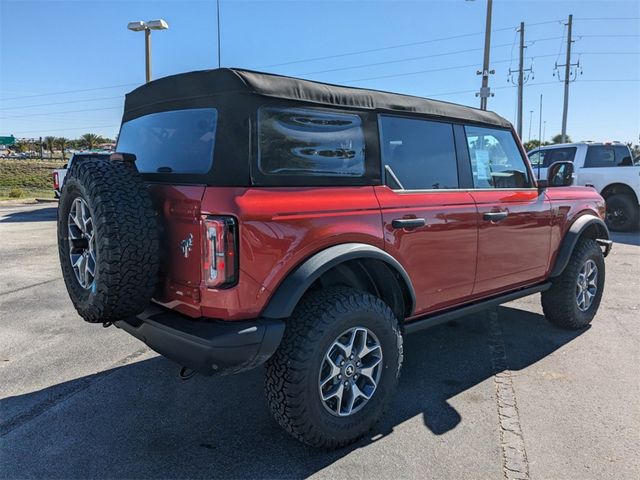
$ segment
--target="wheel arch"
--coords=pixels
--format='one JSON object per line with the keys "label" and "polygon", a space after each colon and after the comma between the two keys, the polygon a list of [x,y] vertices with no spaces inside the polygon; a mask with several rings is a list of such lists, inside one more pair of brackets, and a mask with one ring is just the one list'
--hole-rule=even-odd
{"label": "wheel arch", "polygon": [[289,273],[276,289],[262,313],[262,318],[283,319],[291,316],[297,304],[309,290],[334,285],[347,285],[373,294],[379,297],[390,306],[400,321],[412,314],[415,306],[415,293],[408,274],[399,262],[386,252],[372,245],[356,243],[347,243],[329,247],[309,257]]}
{"label": "wheel arch", "polygon": [[611,183],[601,190],[601,195],[605,200],[609,197],[616,194],[621,194],[630,195],[634,198],[636,203],[638,203],[638,198],[633,188],[626,184],[622,183]]}
{"label": "wheel arch", "polygon": [[610,238],[608,229],[604,221],[600,218],[592,214],[584,214],[577,218],[570,226],[562,242],[557,255],[551,272],[550,277],[557,277],[563,272],[569,262],[574,249],[578,242],[582,238],[589,238],[595,240],[599,239],[608,241]]}

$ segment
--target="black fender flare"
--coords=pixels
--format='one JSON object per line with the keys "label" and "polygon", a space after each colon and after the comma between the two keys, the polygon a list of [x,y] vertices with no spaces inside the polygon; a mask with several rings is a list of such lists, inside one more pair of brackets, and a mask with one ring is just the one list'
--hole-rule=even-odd
{"label": "black fender flare", "polygon": [[271,297],[261,316],[266,318],[277,319],[282,319],[290,317],[299,301],[310,286],[327,271],[336,266],[349,260],[362,259],[374,259],[383,261],[400,275],[405,283],[411,299],[410,313],[412,313],[415,306],[415,292],[408,274],[402,265],[389,254],[381,249],[371,245],[358,243],[346,243],[329,247],[311,256],[292,271],[281,283]]}
{"label": "black fender flare", "polygon": [[[598,231],[596,239],[603,240],[608,242],[610,238],[608,229],[604,221],[600,218],[591,214],[585,214],[576,219],[570,227],[565,236],[560,247],[552,270],[550,276],[551,278],[559,276],[563,272],[567,265],[574,249],[579,239],[585,231],[595,225]],[[607,249],[605,256],[608,252]],[[610,243],[608,245],[610,249]]]}

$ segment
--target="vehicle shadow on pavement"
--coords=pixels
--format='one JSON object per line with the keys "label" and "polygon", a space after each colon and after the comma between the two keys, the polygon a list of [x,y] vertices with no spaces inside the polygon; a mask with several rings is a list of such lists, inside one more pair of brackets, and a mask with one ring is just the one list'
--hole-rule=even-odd
{"label": "vehicle shadow on pavement", "polygon": [[0,210],[0,223],[22,223],[46,221],[55,221],[57,217],[57,206],[53,207],[48,207],[35,209],[27,211],[22,211],[10,213],[3,215]]}
{"label": "vehicle shadow on pavement", "polygon": [[362,448],[392,433],[397,425],[420,415],[431,434],[425,428],[425,438],[450,431],[464,420],[449,402],[453,397],[492,377],[494,372],[489,342],[503,342],[507,355],[508,369],[517,371],[532,365],[584,332],[566,332],[549,325],[541,315],[508,307],[498,307],[498,331],[490,326],[489,313],[478,314],[407,337],[405,343],[405,362],[397,395],[381,425],[365,439],[348,448],[332,452],[308,448],[292,439],[276,425],[269,414],[262,392],[262,369],[234,376],[213,378],[198,377],[186,382],[177,379],[177,365],[159,357],[135,363],[53,386],[40,391],[0,400],[2,444],[0,451],[0,478],[97,478],[300,478],[318,472],[356,449]]}

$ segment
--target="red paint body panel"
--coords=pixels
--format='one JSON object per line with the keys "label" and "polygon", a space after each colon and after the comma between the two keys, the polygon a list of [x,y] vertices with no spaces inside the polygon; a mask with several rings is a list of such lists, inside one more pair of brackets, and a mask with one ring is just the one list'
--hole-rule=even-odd
{"label": "red paint body panel", "polygon": [[[477,237],[477,212],[473,197],[466,191],[456,191],[396,192],[385,186],[375,187],[381,207],[386,251],[402,264],[412,280],[416,295],[415,315],[420,315],[432,310],[445,308],[469,296],[472,292],[476,271]],[[426,226],[410,230],[392,228],[392,220],[404,218],[425,218]]]}
{"label": "red paint body panel", "polygon": [[[477,274],[473,295],[490,295],[513,286],[543,279],[548,269],[551,232],[551,222],[550,203],[544,193],[536,189],[520,190],[505,190],[495,189],[470,191],[477,205],[479,221],[478,240]],[[498,222],[484,220],[483,215],[490,212],[506,212],[509,216]]]}
{"label": "red paint body panel", "polygon": [[[264,188],[178,186],[153,184],[150,191],[163,221],[163,281],[156,302],[194,318],[202,316],[227,320],[240,320],[258,317],[281,282],[301,263],[315,253],[336,244],[354,242],[369,244],[385,250],[400,262],[409,274],[416,293],[415,317],[452,307],[473,300],[542,280],[547,275],[566,231],[575,218],[587,212],[603,216],[604,202],[594,190],[585,188],[555,188],[540,192],[536,190],[503,190],[396,192],[385,186]],[[238,223],[239,247],[239,279],[237,285],[226,289],[207,289],[202,279],[203,219],[208,215],[234,216]],[[426,226],[411,230],[392,228],[392,220],[402,218],[425,218]],[[508,218],[496,224],[482,220],[483,212],[508,209]],[[191,235],[193,248],[185,258],[181,243]]]}

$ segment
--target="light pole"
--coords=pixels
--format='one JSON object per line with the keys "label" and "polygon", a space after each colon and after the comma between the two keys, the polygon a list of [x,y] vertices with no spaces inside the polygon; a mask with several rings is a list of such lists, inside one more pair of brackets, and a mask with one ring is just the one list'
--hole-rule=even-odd
{"label": "light pole", "polygon": [[[477,74],[482,76],[482,82],[480,91],[475,95],[480,97],[480,109],[487,110],[487,102],[489,97],[494,95],[490,92],[489,83],[489,75],[495,73],[493,70],[490,70],[490,48],[491,34],[492,12],[492,8],[493,0],[487,0],[487,5],[485,27],[484,52],[483,55],[483,64],[482,71],[478,71]],[[465,0],[468,1],[475,1],[473,0]]]}
{"label": "light pole", "polygon": [[529,130],[528,137],[528,141],[532,140],[531,139],[531,132],[532,122],[533,110],[530,110]]}
{"label": "light pole", "polygon": [[130,22],[127,28],[132,31],[145,31],[145,58],[146,80],[147,83],[151,81],[151,30],[161,30],[168,29],[169,27],[166,21],[162,19],[149,21],[146,22],[142,21]]}

